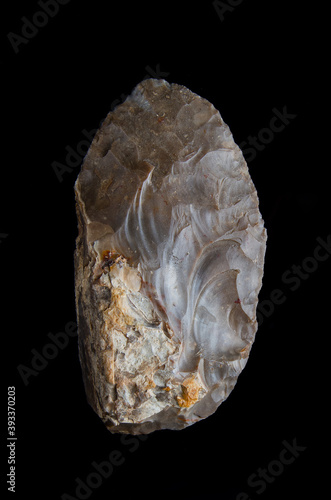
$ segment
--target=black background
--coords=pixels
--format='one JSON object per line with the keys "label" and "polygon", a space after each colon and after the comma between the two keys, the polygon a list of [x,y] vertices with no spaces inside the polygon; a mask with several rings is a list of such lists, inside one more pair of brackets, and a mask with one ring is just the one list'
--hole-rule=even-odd
{"label": "black background", "polygon": [[[1,176],[0,270],[5,344],[2,357],[6,368],[2,394],[3,406],[2,447],[6,448],[6,387],[16,385],[16,498],[60,499],[64,492],[75,497],[76,477],[84,481],[94,469],[91,463],[107,460],[110,452],[117,449],[125,459],[89,498],[178,498],[235,500],[241,491],[251,498],[321,498],[322,485],[327,476],[322,475],[325,407],[320,391],[328,361],[330,328],[326,319],[330,298],[328,287],[331,259],[319,263],[318,269],[299,281],[297,291],[282,279],[283,274],[313,255],[319,237],[326,240],[330,232],[327,145],[318,158],[323,127],[316,116],[324,110],[322,92],[327,70],[319,57],[318,20],[312,6],[293,1],[281,6],[279,1],[243,1],[231,11],[225,12],[223,21],[210,1],[154,2],[82,2],[71,0],[15,54],[7,33],[21,34],[24,15],[30,20],[40,8],[37,1],[12,1],[2,22],[3,138]],[[35,375],[31,375],[26,386],[17,370],[19,364],[31,367],[32,348],[40,352],[49,341],[47,334],[63,331],[67,323],[75,320],[73,270],[73,254],[77,230],[73,186],[80,167],[64,174],[61,183],[55,174],[52,162],[66,163],[66,145],[75,149],[84,138],[81,131],[96,129],[114,104],[124,98],[148,73],[148,67],[161,72],[169,82],[181,83],[212,102],[219,111],[239,144],[269,125],[275,108],[297,115],[248,165],[260,197],[260,208],[269,234],[264,279],[259,301],[269,301],[273,290],[282,289],[284,301],[262,319],[248,363],[231,395],[211,417],[182,431],[157,431],[141,441],[122,442],[120,436],[109,433],[86,402],[78,358],[77,338],[71,338],[68,346]],[[307,449],[260,493],[246,482],[250,476],[277,459],[286,442],[294,442]],[[6,452],[3,464],[3,479],[8,470]]]}

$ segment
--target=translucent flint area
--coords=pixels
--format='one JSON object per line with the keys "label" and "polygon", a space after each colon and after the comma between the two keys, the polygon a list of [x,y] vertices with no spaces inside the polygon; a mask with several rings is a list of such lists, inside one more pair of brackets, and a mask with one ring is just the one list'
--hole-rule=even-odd
{"label": "translucent flint area", "polygon": [[[248,183],[243,169],[232,170],[232,184],[226,187],[228,178],[222,178],[219,171],[222,163],[216,151],[213,156],[208,154],[196,163],[193,157],[187,163],[177,164],[157,191],[152,184],[153,169],[149,174],[135,198],[120,230],[111,237],[110,244],[113,249],[122,254],[130,256],[134,263],[139,264],[143,280],[151,285],[161,309],[166,312],[167,319],[176,337],[183,345],[177,368],[179,372],[185,373],[196,369],[199,358],[204,358],[204,378],[210,387],[219,381],[213,365],[215,361],[232,361],[247,354],[246,347],[252,342],[256,328],[255,319],[256,291],[260,284],[260,269],[256,262],[261,259],[263,230],[252,183]],[[162,210],[162,220],[157,221],[154,209],[163,205],[167,208]],[[235,163],[235,158],[225,161],[222,153],[223,164]],[[227,151],[226,157],[235,155],[232,151]],[[218,171],[218,178],[213,172]]]}

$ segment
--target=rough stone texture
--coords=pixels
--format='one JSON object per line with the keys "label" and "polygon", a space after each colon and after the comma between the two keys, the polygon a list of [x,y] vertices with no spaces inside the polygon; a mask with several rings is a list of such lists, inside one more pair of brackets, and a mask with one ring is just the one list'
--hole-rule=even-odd
{"label": "rough stone texture", "polygon": [[257,194],[241,152],[219,113],[209,102],[182,86],[151,78],[140,83],[126,101],[109,114],[94,138],[75,185],[79,231],[75,256],[77,313],[78,317],[80,358],[88,401],[111,431],[135,434],[152,432],[157,429],[181,429],[212,414],[230,393],[247,361],[257,327],[255,312],[262,280],[266,234],[259,211]]}

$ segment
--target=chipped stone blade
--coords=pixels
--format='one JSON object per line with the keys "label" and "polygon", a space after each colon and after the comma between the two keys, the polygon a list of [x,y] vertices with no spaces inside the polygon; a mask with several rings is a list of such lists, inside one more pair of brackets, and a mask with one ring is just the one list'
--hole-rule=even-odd
{"label": "chipped stone blade", "polygon": [[110,431],[134,434],[149,433],[158,429],[181,429],[211,415],[229,395],[247,361],[257,328],[256,307],[262,280],[266,240],[266,233],[258,205],[258,197],[243,156],[228,127],[212,104],[182,86],[148,78],[139,84],[125,102],[108,115],[97,133],[85,158],[75,185],[76,203],[79,229],[75,255],[75,279],[80,359],[87,399]]}

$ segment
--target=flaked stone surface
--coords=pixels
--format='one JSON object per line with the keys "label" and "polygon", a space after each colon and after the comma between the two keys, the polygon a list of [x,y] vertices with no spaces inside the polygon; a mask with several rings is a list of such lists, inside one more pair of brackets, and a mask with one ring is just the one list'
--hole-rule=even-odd
{"label": "flaked stone surface", "polygon": [[243,156],[230,131],[213,105],[184,87],[161,80],[149,79],[139,84],[125,102],[108,115],[97,133],[85,158],[75,186],[79,231],[75,256],[76,303],[77,308],[80,358],[88,401],[111,432],[148,433],[158,429],[181,429],[209,416],[229,395],[247,361],[257,328],[256,307],[262,281],[266,236],[258,205],[258,197]]}

